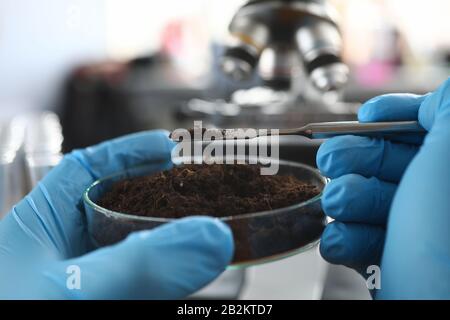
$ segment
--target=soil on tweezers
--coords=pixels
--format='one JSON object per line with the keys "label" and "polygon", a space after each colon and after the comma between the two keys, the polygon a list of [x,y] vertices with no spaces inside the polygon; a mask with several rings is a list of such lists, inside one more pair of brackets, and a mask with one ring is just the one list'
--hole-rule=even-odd
{"label": "soil on tweezers", "polygon": [[223,165],[215,164],[213,165],[186,165],[152,175],[134,178],[117,182],[99,201],[99,205],[108,209],[118,212],[141,216],[169,218],[179,218],[194,215],[206,215],[218,217],[223,217],[270,210],[285,207],[308,200],[320,193],[319,188],[301,181],[292,175],[284,175],[264,176],[260,174],[260,165]]}

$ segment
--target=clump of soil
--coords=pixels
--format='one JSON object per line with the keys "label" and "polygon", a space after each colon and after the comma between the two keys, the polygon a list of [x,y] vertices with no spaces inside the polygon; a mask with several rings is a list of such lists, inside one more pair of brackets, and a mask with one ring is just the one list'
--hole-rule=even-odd
{"label": "clump of soil", "polygon": [[266,176],[260,175],[260,166],[256,165],[187,165],[152,175],[134,178],[117,182],[99,201],[99,205],[117,212],[141,216],[172,218],[179,218],[192,215],[206,215],[218,217],[222,217],[275,209],[288,206],[305,201],[315,196],[320,192],[317,187],[307,184],[290,175],[284,176],[280,175]]}

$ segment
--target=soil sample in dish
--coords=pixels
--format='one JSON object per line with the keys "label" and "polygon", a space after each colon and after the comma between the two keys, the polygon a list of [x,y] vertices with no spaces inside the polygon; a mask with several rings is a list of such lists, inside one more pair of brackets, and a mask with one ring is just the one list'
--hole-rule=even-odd
{"label": "soil sample in dish", "polygon": [[[260,174],[261,167],[257,165],[184,165],[170,170],[147,176],[133,178],[116,182],[109,191],[103,195],[97,203],[101,206],[114,211],[137,216],[167,218],[180,218],[193,215],[205,215],[217,217],[237,217],[226,221],[233,233],[235,250],[232,263],[246,263],[301,247],[315,240],[316,236],[320,234],[323,228],[322,215],[309,214],[308,209],[316,213],[315,209],[300,207],[294,211],[297,218],[293,219],[293,214],[271,215],[249,218],[237,219],[240,215],[282,208],[301,203],[314,197],[320,193],[320,188],[304,182],[291,175],[264,176]],[[98,215],[103,226],[96,236],[95,243],[107,245],[124,239],[129,232],[141,230],[143,224],[133,221],[121,221]],[[154,223],[148,223],[149,228]]]}
{"label": "soil sample in dish", "polygon": [[134,178],[117,182],[99,201],[98,205],[113,211],[139,216],[169,218],[180,218],[193,215],[205,215],[217,217],[225,217],[276,209],[300,203],[312,198],[321,192],[318,188],[302,181],[291,175],[280,175],[268,176],[260,175],[260,166],[243,164],[225,165],[215,164],[211,165],[186,165],[152,175]]}

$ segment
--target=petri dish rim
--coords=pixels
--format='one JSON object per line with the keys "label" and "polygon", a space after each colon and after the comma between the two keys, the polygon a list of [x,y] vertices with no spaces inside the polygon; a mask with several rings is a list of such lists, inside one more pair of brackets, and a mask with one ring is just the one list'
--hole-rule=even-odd
{"label": "petri dish rim", "polygon": [[[107,181],[125,174],[130,170],[134,169],[145,168],[154,163],[149,163],[137,166],[136,166],[123,170],[102,178],[95,180],[83,193],[83,200],[94,210],[105,215],[119,219],[155,222],[160,222],[162,223],[175,221],[181,218],[145,217],[123,213],[107,209],[96,204],[89,196],[90,191],[98,185]],[[248,219],[270,215],[275,215],[283,213],[283,212],[298,209],[320,200],[322,196],[323,190],[318,195],[306,201],[286,207],[276,209],[243,214],[235,216],[217,217],[212,217],[225,222],[233,220],[239,220]],[[322,176],[318,170],[308,165],[292,161],[282,160],[276,160],[280,165],[300,167],[314,173],[319,180],[325,185],[327,184],[329,178]]]}

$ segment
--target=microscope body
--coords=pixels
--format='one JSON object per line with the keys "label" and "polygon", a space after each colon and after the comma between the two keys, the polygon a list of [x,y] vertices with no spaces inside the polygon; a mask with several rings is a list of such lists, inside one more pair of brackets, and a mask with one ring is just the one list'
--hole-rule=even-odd
{"label": "microscope body", "polygon": [[306,80],[321,93],[340,90],[348,80],[348,67],[343,63],[341,58],[342,42],[337,20],[330,7],[326,5],[325,1],[317,0],[251,0],[237,11],[229,26],[229,31],[232,37],[232,42],[225,52],[222,62],[222,70],[234,80],[241,81],[251,76],[256,70],[266,86],[276,90],[290,90],[293,86],[293,79],[298,78],[298,73],[303,73],[302,79]]}

